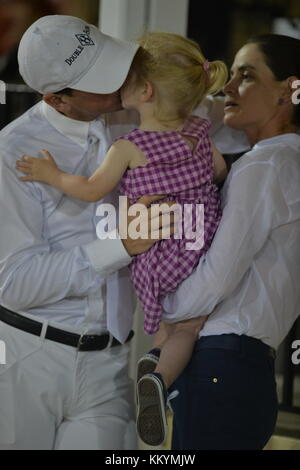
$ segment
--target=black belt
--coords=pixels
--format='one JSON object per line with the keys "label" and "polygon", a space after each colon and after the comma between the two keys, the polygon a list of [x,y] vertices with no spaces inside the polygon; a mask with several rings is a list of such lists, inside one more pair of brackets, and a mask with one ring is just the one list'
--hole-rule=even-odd
{"label": "black belt", "polygon": [[[91,351],[102,350],[108,347],[118,346],[122,344],[108,333],[100,335],[80,335],[49,326],[48,326],[46,331],[45,338],[52,341],[78,348],[81,351]],[[37,321],[25,317],[0,306],[0,320],[9,325],[37,336],[40,336],[42,330],[43,324]],[[135,332],[131,331],[125,342],[128,342],[133,336]]]}
{"label": "black belt", "polygon": [[219,335],[204,336],[200,337],[196,344],[196,349],[221,349],[238,351],[244,354],[244,355],[261,357],[266,356],[275,359],[276,357],[276,353],[274,349],[261,341],[255,338],[244,335],[230,334],[223,334]]}

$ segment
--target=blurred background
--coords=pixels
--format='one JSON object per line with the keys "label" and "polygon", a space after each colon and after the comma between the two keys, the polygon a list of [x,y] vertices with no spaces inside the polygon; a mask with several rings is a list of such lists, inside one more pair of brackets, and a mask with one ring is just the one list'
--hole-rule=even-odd
{"label": "blurred background", "polygon": [[99,0],[89,0],[85,1],[79,0],[0,0],[0,76],[3,81],[13,81],[16,83],[21,82],[18,70],[16,55],[19,42],[24,32],[34,21],[40,17],[51,14],[63,14],[81,17],[91,23],[98,24],[99,4]]}
{"label": "blurred background", "polygon": [[[42,97],[31,90],[23,83],[18,71],[17,50],[20,39],[27,27],[39,17],[50,14],[61,14],[77,16],[93,24],[98,25],[103,32],[124,39],[133,39],[146,30],[158,30],[174,32],[185,35],[199,42],[207,58],[211,60],[222,59],[230,67],[235,53],[248,38],[255,34],[272,32],[300,38],[300,0],[225,0],[227,2],[192,0],[0,0],[0,80],[6,83],[5,104],[0,104],[0,129],[21,114]],[[292,344],[295,339],[300,339],[300,324],[299,319],[292,329],[289,336],[281,346],[277,358],[277,373],[278,391],[281,405],[275,434],[266,448],[273,449],[300,449],[300,382],[299,365],[292,364],[291,357],[293,352]],[[151,345],[151,338],[145,336],[142,330],[142,313],[138,310],[136,316],[136,335],[133,343],[131,365],[131,374],[134,378],[136,361]],[[227,156],[228,166],[238,157]]]}
{"label": "blurred background", "polygon": [[[300,0],[228,0],[224,3],[213,0],[206,2],[199,0],[159,0],[88,0],[0,0],[0,74],[2,80],[20,82],[16,58],[16,52],[20,38],[29,25],[42,16],[50,14],[61,14],[77,16],[93,24],[98,25],[99,21],[106,30],[110,28],[110,33],[132,39],[144,29],[152,29],[152,25],[163,30],[183,33],[200,43],[206,55],[212,59],[220,58],[230,64],[237,49],[252,35],[257,33],[274,32],[283,33],[300,37]],[[121,25],[120,17],[121,11],[128,25]],[[143,9],[143,20],[139,19],[139,13]],[[115,29],[118,22],[120,29]]]}

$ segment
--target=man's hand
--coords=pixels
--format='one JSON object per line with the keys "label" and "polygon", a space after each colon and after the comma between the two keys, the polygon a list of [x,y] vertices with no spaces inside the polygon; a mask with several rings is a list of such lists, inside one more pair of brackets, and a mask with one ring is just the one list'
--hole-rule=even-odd
{"label": "man's hand", "polygon": [[150,196],[143,196],[135,203],[138,204],[144,205],[144,210],[145,212],[140,220],[145,221],[145,227],[140,227],[141,236],[139,238],[133,237],[130,229],[132,225],[140,216],[132,215],[134,216],[128,215],[129,205],[127,208],[127,217],[120,217],[124,224],[128,223],[125,227],[120,224],[120,233],[126,233],[126,237],[122,238],[123,244],[129,255],[133,256],[145,252],[152,247],[153,244],[160,240],[168,238],[176,232],[177,224],[177,219],[172,210],[172,205],[176,204],[170,201],[162,203],[164,204],[163,211],[158,213],[158,211],[152,209],[153,205],[149,207],[152,203],[166,197],[165,195],[152,195]]}

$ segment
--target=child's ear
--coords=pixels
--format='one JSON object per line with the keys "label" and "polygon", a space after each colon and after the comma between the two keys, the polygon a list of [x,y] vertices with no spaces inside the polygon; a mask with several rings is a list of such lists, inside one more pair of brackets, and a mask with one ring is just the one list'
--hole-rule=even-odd
{"label": "child's ear", "polygon": [[154,94],[154,88],[153,84],[149,81],[145,81],[143,89],[141,96],[141,100],[144,102],[148,102],[149,101],[153,98]]}

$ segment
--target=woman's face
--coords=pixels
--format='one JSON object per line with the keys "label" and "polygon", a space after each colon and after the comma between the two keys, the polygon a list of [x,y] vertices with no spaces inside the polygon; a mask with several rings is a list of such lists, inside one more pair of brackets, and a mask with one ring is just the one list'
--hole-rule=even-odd
{"label": "woman's face", "polygon": [[282,95],[282,86],[281,82],[276,81],[270,68],[266,65],[264,57],[256,44],[247,44],[239,50],[235,58],[231,71],[231,78],[224,88],[225,98],[225,116],[224,121],[227,126],[234,128],[244,130],[249,137],[257,140],[255,137],[270,131],[277,126],[280,98]]}

